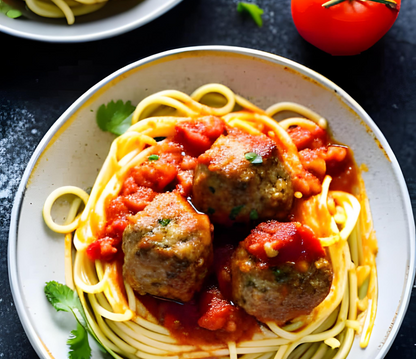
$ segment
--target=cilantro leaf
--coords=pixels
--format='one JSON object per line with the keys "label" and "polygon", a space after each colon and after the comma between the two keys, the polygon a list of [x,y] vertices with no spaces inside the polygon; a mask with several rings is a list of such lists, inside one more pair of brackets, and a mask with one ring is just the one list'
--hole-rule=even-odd
{"label": "cilantro leaf", "polygon": [[264,12],[265,11],[256,5],[256,4],[244,2],[239,2],[237,6],[237,11],[241,13],[245,12],[250,14],[250,15],[256,24],[260,27],[262,27],[263,23],[262,17],[261,16]]}
{"label": "cilantro leaf", "polygon": [[89,327],[83,307],[76,292],[71,289],[67,286],[54,281],[51,281],[46,283],[44,290],[47,299],[57,311],[71,312],[75,317],[77,321],[77,329],[71,332],[71,335],[67,342],[70,347],[69,356],[70,359],[89,359],[91,355],[91,350],[89,345],[87,332],[90,332],[97,341],[101,350],[105,351],[98,339]]}
{"label": "cilantro leaf", "polygon": [[131,125],[132,114],[136,107],[132,105],[130,101],[125,102],[124,104],[122,100],[118,100],[117,102],[111,101],[106,105],[101,105],[98,109],[96,116],[96,120],[98,125],[101,130],[110,132],[115,134],[119,136],[120,135],[127,131],[127,130]]}
{"label": "cilantro leaf", "polygon": [[263,161],[262,156],[261,156],[254,152],[249,152],[245,154],[245,157],[250,163],[255,164],[259,164],[263,163]]}
{"label": "cilantro leaf", "polygon": [[238,215],[241,211],[245,205],[240,205],[238,206],[237,206],[233,208],[232,209],[230,213],[229,217],[231,220],[235,220]]}
{"label": "cilantro leaf", "polygon": [[67,342],[69,346],[70,350],[68,354],[69,359],[91,359],[91,349],[88,340],[88,336],[87,332],[81,324],[77,323],[77,329],[71,331],[71,335]]}
{"label": "cilantro leaf", "polygon": [[65,285],[63,285],[55,281],[47,282],[44,290],[46,296],[48,300],[53,306],[57,311],[72,312],[79,323],[80,324],[85,327],[87,322],[86,319],[85,314],[79,299],[77,293]]}

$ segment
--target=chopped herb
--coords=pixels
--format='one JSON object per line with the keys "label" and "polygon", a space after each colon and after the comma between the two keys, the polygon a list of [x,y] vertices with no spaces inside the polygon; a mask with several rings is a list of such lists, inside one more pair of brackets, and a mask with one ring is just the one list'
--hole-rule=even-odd
{"label": "chopped herb", "polygon": [[157,142],[163,141],[166,137],[154,137],[154,140]]}
{"label": "chopped herb", "polygon": [[211,193],[215,193],[215,188],[210,186],[209,187],[209,191],[210,189]]}
{"label": "chopped herb", "polygon": [[155,161],[159,159],[159,156],[154,154],[152,156],[151,154],[148,158],[149,161]]}
{"label": "chopped herb", "polygon": [[249,14],[257,25],[262,28],[263,22],[262,18],[261,16],[264,12],[265,11],[256,5],[256,4],[244,2],[239,2],[237,6],[237,11],[241,13],[245,12]]}
{"label": "chopped herb", "polygon": [[127,131],[127,129],[131,126],[132,114],[136,107],[132,105],[130,101],[128,101],[125,103],[121,100],[116,101],[118,102],[111,101],[106,105],[101,105],[98,109],[96,116],[96,120],[98,125],[101,130],[105,131],[110,132],[119,136]]}
{"label": "chopped herb", "polygon": [[250,220],[257,220],[259,217],[258,212],[254,209],[250,211],[250,216],[249,214]]}
{"label": "chopped herb", "polygon": [[271,269],[275,276],[275,280],[280,283],[286,282],[289,278],[289,274],[285,271],[274,267],[275,268],[271,268]]}
{"label": "chopped herb", "polygon": [[166,227],[171,221],[171,219],[159,219],[158,222],[160,224],[164,227]]}
{"label": "chopped herb", "polygon": [[214,214],[215,213],[215,209],[214,209],[210,207],[209,207],[207,211],[207,214],[210,215]]}
{"label": "chopped herb", "polygon": [[263,161],[262,156],[261,156],[254,152],[249,152],[245,154],[245,157],[250,163],[255,164],[259,164],[263,163]]}
{"label": "chopped herb", "polygon": [[241,211],[244,206],[245,205],[239,205],[241,206],[237,206],[232,209],[230,213],[229,217],[231,220],[235,220],[238,215]]}

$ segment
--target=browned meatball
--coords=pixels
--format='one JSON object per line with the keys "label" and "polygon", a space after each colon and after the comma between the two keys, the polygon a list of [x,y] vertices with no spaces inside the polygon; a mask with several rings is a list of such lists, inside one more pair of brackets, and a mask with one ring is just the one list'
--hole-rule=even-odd
{"label": "browned meatball", "polygon": [[125,255],[123,270],[123,275],[126,281],[140,294],[149,294],[185,302],[191,300],[195,292],[199,291],[213,259],[212,235],[212,227],[207,216],[196,212],[188,202],[179,193],[164,193],[158,195],[143,211],[132,217],[131,224],[124,230],[122,247]]}
{"label": "browned meatball", "polygon": [[332,281],[332,268],[326,257],[325,252],[320,245],[318,239],[314,238],[310,229],[297,223],[280,223],[276,221],[271,221],[259,225],[239,246],[233,254],[231,266],[232,282],[232,299],[247,312],[263,322],[272,321],[280,325],[300,315],[309,314],[329,293]]}
{"label": "browned meatball", "polygon": [[253,135],[247,134],[236,128],[227,128],[227,136],[221,135],[215,142],[212,147],[198,158],[198,164],[195,171],[193,189],[193,202],[197,209],[210,215],[211,220],[215,223],[230,225],[235,222],[249,222],[256,219],[280,218],[286,215],[292,206],[293,196],[293,187],[289,175],[279,160],[275,143],[265,135]]}

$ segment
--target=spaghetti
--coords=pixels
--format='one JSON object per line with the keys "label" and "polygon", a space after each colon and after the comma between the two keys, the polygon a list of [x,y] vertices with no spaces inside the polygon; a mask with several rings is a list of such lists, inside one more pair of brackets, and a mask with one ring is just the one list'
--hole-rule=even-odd
{"label": "spaghetti", "polygon": [[102,8],[106,4],[108,0],[25,0],[27,7],[39,16],[51,18],[65,18],[68,24],[71,25],[75,23],[75,16],[85,15],[96,11]]}
{"label": "spaghetti", "polygon": [[[190,96],[175,90],[163,91],[150,96],[140,102],[133,114],[131,128],[113,141],[108,155],[89,195],[80,189],[65,187],[51,194],[44,207],[44,221],[54,231],[66,234],[65,257],[71,259],[70,235],[76,250],[75,258],[65,261],[66,273],[72,273],[66,284],[76,289],[92,328],[104,347],[116,358],[135,358],[154,359],[162,357],[173,359],[186,358],[225,357],[247,359],[347,358],[356,333],[360,335],[360,345],[363,349],[368,345],[377,310],[377,275],[375,259],[377,245],[364,183],[355,171],[356,187],[340,188],[342,174],[332,178],[326,173],[321,173],[322,182],[305,169],[313,169],[315,157],[305,157],[310,151],[306,149],[303,156],[296,135],[291,130],[326,131],[327,121],[306,107],[289,102],[279,103],[263,111],[225,86],[217,84],[209,84],[199,88]],[[106,229],[109,216],[108,207],[124,190],[126,181],[134,169],[149,161],[161,157],[160,147],[169,139],[174,138],[178,124],[188,123],[204,116],[219,116],[227,127],[254,136],[266,136],[274,142],[280,151],[280,157],[292,181],[294,203],[291,212],[292,218],[313,230],[328,255],[333,273],[329,292],[321,302],[306,314],[302,314],[282,323],[273,320],[253,321],[255,328],[236,339],[231,335],[226,335],[223,340],[199,343],[173,334],[171,327],[167,328],[167,319],[162,324],[146,296],[138,295],[122,275],[122,263],[110,255],[112,260],[99,256],[92,261],[88,251]],[[60,196],[70,192],[81,198],[73,206],[78,206],[82,200],[86,206],[77,217],[76,210],[72,209],[72,223],[63,225],[54,224],[50,213],[53,202]],[[278,122],[272,117],[285,110],[298,115]],[[269,257],[279,256],[273,248],[265,247]],[[189,194],[189,190],[176,186],[176,192]],[[244,209],[239,208],[234,214],[244,217]],[[250,219],[257,219],[258,213],[250,211]],[[151,204],[154,196],[147,199]]]}

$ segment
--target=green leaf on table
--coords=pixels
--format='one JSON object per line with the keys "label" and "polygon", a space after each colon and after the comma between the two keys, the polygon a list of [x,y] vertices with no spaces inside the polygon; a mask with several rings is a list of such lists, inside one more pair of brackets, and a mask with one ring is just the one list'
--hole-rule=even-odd
{"label": "green leaf on table", "polygon": [[88,334],[84,327],[77,322],[77,329],[71,331],[71,335],[67,342],[70,349],[68,355],[69,359],[87,359],[91,358],[91,349],[88,340]]}
{"label": "green leaf on table", "polygon": [[132,105],[130,101],[128,101],[125,103],[121,100],[116,101],[118,102],[111,101],[106,105],[101,105],[98,110],[96,116],[97,123],[100,129],[104,131],[110,132],[119,136],[120,135],[127,131],[127,130],[131,125],[132,114],[136,107]]}
{"label": "green leaf on table", "polygon": [[244,2],[239,2],[237,6],[237,11],[241,13],[245,12],[248,13],[259,27],[262,27],[263,23],[262,17],[261,16],[264,12],[265,11],[256,5],[256,4]]}
{"label": "green leaf on table", "polygon": [[0,12],[4,14],[10,18],[17,18],[21,16],[22,16],[22,14],[19,10],[15,9],[14,10],[11,6],[0,0]]}

